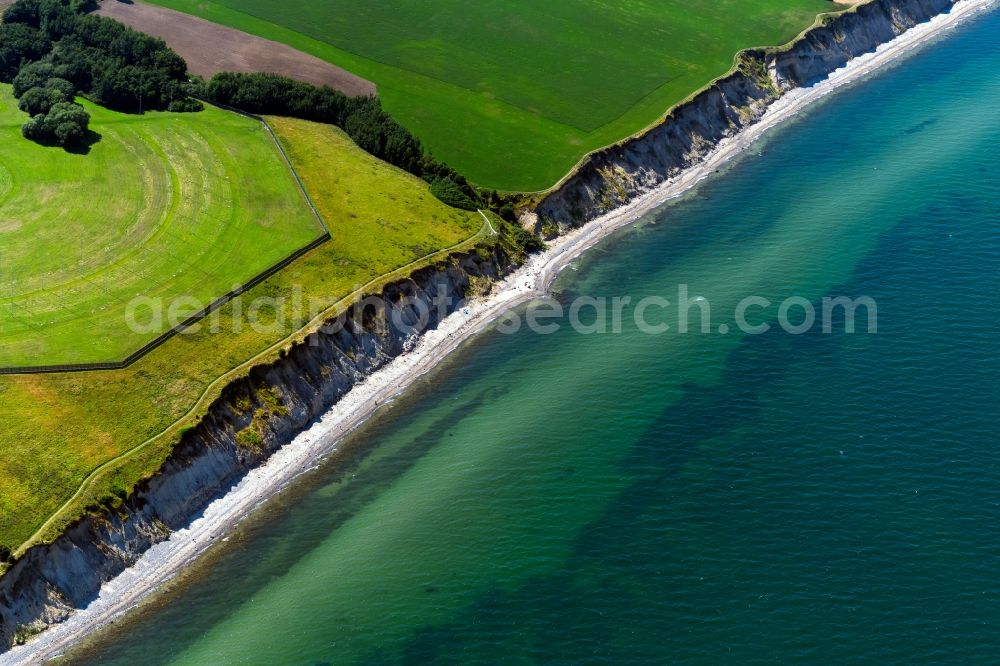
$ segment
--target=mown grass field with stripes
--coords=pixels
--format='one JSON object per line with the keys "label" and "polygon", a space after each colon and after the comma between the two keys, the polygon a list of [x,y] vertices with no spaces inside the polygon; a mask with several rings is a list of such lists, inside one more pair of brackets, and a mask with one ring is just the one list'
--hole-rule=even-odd
{"label": "mown grass field with stripes", "polygon": [[[301,120],[269,119],[323,218],[327,221],[333,238],[219,310],[220,329],[202,326],[170,340],[124,370],[61,374],[0,376],[0,544],[17,550],[73,495],[93,470],[149,441],[146,446],[111,466],[40,535],[51,539],[90,504],[125,491],[160,468],[184,429],[196,423],[217,393],[245,363],[274,361],[282,346],[296,338],[304,324],[296,302],[309,303],[318,313],[333,307],[374,278],[398,279],[416,268],[442,259],[433,253],[452,248],[469,249],[486,240],[482,216],[446,206],[430,194],[428,184],[365,153],[336,128]],[[274,305],[263,328],[249,325],[248,305],[263,297]],[[266,252],[268,243],[257,240],[257,250]]]}
{"label": "mown grass field with stripes", "polygon": [[150,113],[130,116],[87,105],[98,140],[80,154],[38,145],[20,137],[20,127],[27,117],[19,111],[7,85],[0,88],[0,367],[52,365],[119,361],[170,327],[167,316],[156,322],[149,307],[134,309],[139,328],[126,325],[129,303],[138,298],[178,302],[174,314],[180,318],[192,314],[324,234],[263,123],[212,107],[195,114]]}

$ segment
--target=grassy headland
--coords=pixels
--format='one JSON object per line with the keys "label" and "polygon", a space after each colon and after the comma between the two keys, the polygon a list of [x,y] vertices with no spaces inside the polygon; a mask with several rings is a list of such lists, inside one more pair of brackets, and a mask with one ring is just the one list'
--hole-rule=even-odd
{"label": "grassy headland", "polygon": [[220,321],[240,321],[238,333],[228,325],[215,334],[205,326],[170,341],[124,371],[0,377],[0,442],[0,544],[15,550],[31,542],[52,537],[91,505],[128,492],[136,482],[158,470],[185,428],[193,424],[228,381],[246,370],[246,363],[275,358],[286,342],[294,339],[305,323],[295,316],[291,295],[295,289],[322,308],[338,308],[342,299],[377,276],[398,279],[392,272],[405,267],[407,273],[424,263],[441,259],[433,251],[481,241],[482,216],[448,207],[432,196],[426,182],[369,156],[334,127],[301,121],[275,118],[272,122],[334,238],[241,297],[243,303],[263,295],[277,299],[272,330],[260,332],[249,326],[245,314],[234,315],[235,302],[220,309]]}

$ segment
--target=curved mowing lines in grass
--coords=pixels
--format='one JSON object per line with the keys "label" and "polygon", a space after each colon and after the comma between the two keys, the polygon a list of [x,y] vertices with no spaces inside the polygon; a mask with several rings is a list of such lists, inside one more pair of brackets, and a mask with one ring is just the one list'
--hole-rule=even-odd
{"label": "curved mowing lines in grass", "polygon": [[[189,146],[184,145],[183,137],[173,130],[169,130],[173,141],[163,142],[169,147],[165,151],[162,144],[144,132],[134,134],[138,139],[160,154],[161,159],[154,160],[146,159],[137,160],[142,167],[152,162],[162,165],[172,183],[181,186],[168,188],[157,185],[144,177],[145,193],[154,192],[153,197],[143,197],[150,208],[168,208],[159,224],[149,226],[151,235],[143,239],[143,244],[134,246],[134,252],[130,253],[129,261],[138,258],[146,276],[153,274],[149,269],[150,264],[163,263],[161,256],[165,255],[170,259],[169,255],[156,249],[158,244],[169,242],[169,231],[180,215],[180,208],[184,207],[183,186],[186,180],[190,180],[192,174],[199,174],[203,169],[193,169],[180,158],[185,154],[193,154]],[[192,211],[205,206],[203,197],[193,198],[203,188],[193,187],[191,191],[191,200],[186,202]],[[179,175],[172,164],[185,164],[184,175]],[[140,228],[136,235],[141,237],[146,228]],[[182,150],[172,149],[174,143],[178,144]],[[149,220],[144,216],[139,216],[145,223]],[[161,205],[167,201],[171,201],[169,206]],[[153,263],[149,259],[151,254],[155,257]],[[189,210],[184,210],[184,214],[191,214]],[[132,278],[137,277],[133,271]]]}
{"label": "curved mowing lines in grass", "polygon": [[[162,219],[144,245],[148,245],[157,241],[164,231],[173,221],[183,202],[183,185],[180,176],[177,172],[177,168],[163,142],[155,139],[147,133],[143,133],[143,139],[158,156],[160,162],[164,167],[170,187],[169,204],[165,206],[165,211]],[[185,156],[181,161],[185,161],[191,157]]]}
{"label": "curved mowing lines in grass", "polygon": [[170,248],[177,247],[183,248],[185,244],[175,237],[174,229],[185,220],[207,207],[211,202],[209,197],[205,197],[202,185],[203,175],[205,169],[204,156],[186,142],[187,135],[179,135],[172,126],[165,131],[172,140],[161,145],[165,156],[165,160],[171,167],[173,181],[177,185],[174,201],[168,222],[160,230],[161,235],[157,242],[147,247],[148,251],[155,255],[164,255],[172,259],[175,264],[171,277],[175,280],[182,279],[192,266],[197,266],[200,258],[193,250],[188,252],[184,260],[171,253]]}
{"label": "curved mowing lines in grass", "polygon": [[[117,247],[119,252],[129,252],[142,243],[143,239],[140,235],[125,234],[118,231],[117,220],[135,220],[136,226],[155,227],[155,220],[159,215],[157,202],[151,200],[161,188],[161,183],[155,180],[155,174],[147,173],[150,169],[149,151],[144,150],[140,153],[139,139],[132,130],[123,127],[123,132],[107,131],[103,140],[117,142],[116,151],[136,151],[132,162],[120,165],[115,164],[113,173],[116,180],[127,178],[138,168],[143,175],[136,180],[135,186],[143,195],[132,200],[119,196],[123,186],[116,182],[101,187],[93,186],[88,188],[94,195],[92,203],[94,210],[90,217],[104,217],[104,224],[97,225],[89,224],[87,217],[74,220],[79,238],[87,242],[77,249],[77,260],[73,278],[97,270],[102,262],[101,253],[94,250],[103,247]],[[81,162],[80,169],[88,169],[86,162]],[[89,265],[85,258],[88,253],[92,259]],[[46,288],[59,289],[54,285],[42,285]],[[80,249],[84,255],[84,261],[80,261]]]}
{"label": "curved mowing lines in grass", "polygon": [[[3,210],[18,218],[25,232],[32,230],[31,238],[24,239],[27,234],[15,235],[9,242],[3,243],[8,279],[16,279],[19,293],[31,293],[43,289],[63,288],[74,280],[80,272],[80,219],[85,213],[84,205],[94,212],[105,211],[108,207],[106,187],[93,188],[87,200],[64,207],[57,201],[51,206],[38,205],[31,183],[26,183],[17,196],[5,202]],[[110,236],[108,228],[98,228],[93,231],[102,239]],[[42,173],[47,178],[41,186],[46,190],[53,190],[53,179]],[[59,248],[52,248],[51,241],[60,237],[66,238]],[[35,265],[31,273],[22,270],[28,261]],[[117,170],[108,176],[108,180],[116,180],[122,173]]]}
{"label": "curved mowing lines in grass", "polygon": [[[128,226],[108,243],[89,241],[92,246],[105,246],[104,253],[99,249],[90,253],[90,259],[83,262],[69,263],[72,276],[70,280],[63,282],[57,280],[63,272],[40,276],[49,280],[49,289],[74,294],[80,281],[91,282],[101,279],[101,275],[113,267],[109,265],[109,256],[114,256],[114,265],[119,266],[136,260],[137,256],[141,255],[143,246],[153,242],[153,238],[168,227],[164,218],[169,214],[169,208],[176,205],[176,189],[166,184],[171,181],[169,163],[164,157],[164,153],[156,151],[160,144],[146,132],[138,130],[136,125],[123,124],[105,131],[105,140],[116,141],[131,158],[130,162],[142,174],[136,181],[141,187],[142,195],[138,197],[139,209],[134,216],[135,223]],[[107,210],[113,205],[105,197],[96,201],[94,205],[97,210]],[[116,276],[113,284],[128,283],[127,275]],[[114,255],[105,249],[114,246]],[[133,217],[130,210],[126,219]]]}
{"label": "curved mowing lines in grass", "polygon": [[[234,160],[225,160],[230,154],[226,144],[196,127],[194,132],[206,149],[211,151],[213,155],[217,160],[216,168],[205,172],[211,176],[215,191],[214,195],[218,210],[206,211],[204,217],[208,223],[215,222],[223,225],[232,221],[239,209],[235,204],[234,193],[232,185],[233,176],[237,173],[233,166]],[[197,218],[191,218],[196,225],[202,225],[202,220]],[[243,182],[243,176],[239,175],[236,182]],[[209,183],[205,183],[206,189]]]}
{"label": "curved mowing lines in grass", "polygon": [[[213,247],[224,241],[228,227],[210,226],[200,233],[192,229],[202,224],[201,219],[211,220],[215,218],[220,210],[227,210],[219,205],[221,200],[232,199],[219,195],[220,184],[214,183],[213,174],[225,170],[219,154],[205,141],[199,128],[195,127],[183,134],[171,130],[175,139],[166,150],[172,163],[182,165],[177,174],[180,185],[180,202],[169,227],[164,229],[166,245],[152,249],[171,257],[178,264],[199,275],[199,280],[207,279],[214,283],[220,281],[211,268],[215,264],[210,258]],[[182,160],[178,157],[185,154],[189,156],[189,160]]]}
{"label": "curved mowing lines in grass", "polygon": [[[151,281],[158,272],[177,281],[193,270],[197,275],[183,282],[201,285],[205,279],[214,281],[218,278],[213,272],[206,270],[200,262],[213,244],[225,242],[221,234],[226,229],[210,228],[201,234],[192,231],[191,227],[201,218],[213,218],[220,207],[224,210],[230,197],[224,195],[215,200],[206,176],[224,169],[218,157],[204,140],[198,127],[185,126],[183,133],[171,125],[163,130],[162,141],[143,131],[142,140],[159,155],[158,163],[163,165],[171,188],[158,188],[170,192],[169,201],[161,222],[139,250],[143,256],[138,274],[133,268],[132,282],[143,283]],[[154,285],[145,295],[153,295],[167,285]]]}
{"label": "curved mowing lines in grass", "polygon": [[179,186],[177,196],[178,204],[172,215],[171,229],[175,228],[182,220],[187,219],[201,211],[208,211],[214,204],[212,194],[206,182],[209,173],[218,163],[217,157],[210,151],[192,139],[198,134],[196,129],[182,134],[171,128],[166,131],[172,140],[163,144],[164,152],[176,175]]}
{"label": "curved mowing lines in grass", "polygon": [[[289,188],[297,190],[297,184],[290,169],[275,170],[275,178],[260,179],[252,192],[228,188],[232,198],[231,213],[225,224],[238,226],[245,229],[266,232],[281,217],[288,214],[288,202],[283,200],[284,192]],[[222,143],[214,135],[202,134],[225,167],[211,173],[210,179],[218,179],[216,186],[226,187],[232,182],[242,182],[256,176],[245,168],[249,152],[258,153],[257,157],[248,161],[252,163],[267,158],[268,162],[284,163],[278,148],[262,123],[256,123],[243,130],[255,138],[250,144]],[[250,262],[255,256],[266,255],[276,263],[283,257],[273,253],[270,247],[261,247],[248,235],[241,234],[233,242],[223,246],[213,245],[211,251],[218,254],[218,262]],[[262,211],[273,211],[272,215],[262,215]]]}
{"label": "curved mowing lines in grass", "polygon": [[[210,225],[216,233],[221,233],[239,223],[238,215],[248,212],[243,208],[239,195],[231,186],[231,182],[244,182],[246,178],[238,161],[233,159],[222,142],[218,141],[199,132],[199,136],[203,139],[205,147],[209,150],[216,160],[216,169],[208,170],[204,172],[211,181],[211,185],[225,193],[224,196],[229,205],[217,212],[213,211],[207,211],[206,220],[194,219],[199,228],[204,224]],[[243,238],[238,235],[232,242],[239,243]],[[205,188],[210,185],[206,181]]]}
{"label": "curved mowing lines in grass", "polygon": [[24,182],[14,195],[0,198],[0,220],[15,219],[18,224],[0,225],[0,258],[4,272],[0,277],[0,366],[31,366],[120,361],[171,325],[163,319],[159,329],[141,334],[128,329],[125,319],[126,305],[137,296],[160,297],[168,304],[178,297],[194,297],[202,307],[318,238],[323,233],[259,122],[213,108],[197,114],[151,113],[130,118],[89,104],[93,127],[103,138],[84,156],[25,142],[14,122],[8,85],[0,88],[0,162],[11,174],[11,183]]}
{"label": "curved mowing lines in grass", "polygon": [[135,125],[123,125],[107,129],[107,133],[119,141],[122,147],[133,159],[140,172],[135,182],[142,187],[139,209],[133,224],[127,224],[119,236],[119,245],[123,248],[141,245],[153,234],[162,221],[165,214],[166,202],[170,195],[170,190],[167,185],[169,178],[167,166],[156,154],[147,137]]}
{"label": "curved mowing lines in grass", "polygon": [[[92,279],[95,273],[101,272],[112,257],[121,262],[133,257],[161,223],[164,215],[165,202],[169,195],[169,190],[165,185],[166,175],[161,162],[146,145],[140,133],[132,126],[124,126],[105,133],[113,136],[134,159],[133,165],[142,174],[135,180],[141,188],[141,197],[137,197],[134,224],[127,224],[129,216],[122,216],[127,225],[123,231],[110,234],[107,242],[88,240],[94,269],[82,277]],[[103,202],[102,209],[114,209],[121,205],[112,195],[112,201]]]}
{"label": "curved mowing lines in grass", "polygon": [[[0,205],[2,205],[4,201],[11,193],[13,189],[13,180],[10,171],[0,163]],[[0,230],[3,227],[4,221],[0,219]]]}
{"label": "curved mowing lines in grass", "polygon": [[[137,223],[116,234],[106,229],[97,228],[97,232],[106,232],[96,239],[88,239],[84,262],[72,261],[73,256],[56,257],[61,265],[55,270],[39,274],[31,286],[19,282],[17,290],[21,297],[27,298],[41,292],[66,292],[81,280],[92,280],[110,266],[106,258],[113,253],[116,263],[123,263],[140,251],[142,243],[149,241],[140,232],[148,226],[153,233],[160,224],[147,224],[150,217],[161,216],[164,185],[152,175],[150,154],[140,154],[135,145],[142,140],[131,128],[126,130],[130,136],[128,141],[120,135],[117,129],[104,132],[104,140],[117,142],[132,158],[130,162],[143,171],[143,175],[138,181],[142,186],[144,195],[142,199],[144,203],[133,213],[128,209],[123,219],[134,217]],[[107,192],[101,191],[91,204],[92,208],[99,213],[121,204],[112,204]],[[62,224],[63,220],[53,219],[48,225]],[[159,165],[162,160],[154,160]]]}
{"label": "curved mowing lines in grass", "polygon": [[166,164],[160,159],[153,159],[155,153],[142,134],[132,125],[121,125],[105,131],[119,141],[122,147],[134,161],[140,172],[136,182],[142,189],[139,211],[133,224],[128,225],[119,233],[117,246],[113,245],[116,261],[124,261],[135,253],[137,247],[143,243],[153,234],[164,218],[167,207],[166,202],[171,190],[168,188],[169,175]]}

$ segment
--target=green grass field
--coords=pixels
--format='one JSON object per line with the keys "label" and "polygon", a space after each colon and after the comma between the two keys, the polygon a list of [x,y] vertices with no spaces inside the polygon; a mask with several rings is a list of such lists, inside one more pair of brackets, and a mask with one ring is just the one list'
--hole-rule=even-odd
{"label": "green grass field", "polygon": [[[136,295],[169,301],[184,295],[192,300],[176,311],[181,320],[321,236],[323,232],[266,129],[257,121],[214,108],[195,114],[150,113],[140,116],[119,114],[89,104],[92,129],[102,137],[83,155],[32,143],[20,137],[20,126],[27,117],[19,111],[7,85],[0,88],[0,367],[119,361],[170,327],[168,320],[137,333],[125,324],[128,304]],[[154,323],[144,315],[141,324]]]}
{"label": "green grass field", "polygon": [[288,44],[375,81],[387,109],[419,136],[434,153],[480,185],[505,190],[534,191],[548,188],[565,175],[586,152],[618,141],[655,122],[669,108],[728,70],[740,48],[782,45],[814,22],[817,14],[845,8],[828,0],[654,0],[647,2],[488,0],[434,0],[430,2],[370,2],[363,0],[149,0],[155,3]]}
{"label": "green grass field", "polygon": [[238,333],[226,324],[218,333],[204,327],[172,339],[124,371],[71,374],[0,376],[0,543],[15,548],[24,543],[70,498],[94,469],[145,443],[144,447],[102,471],[91,486],[49,525],[41,536],[51,538],[90,503],[130,487],[159,468],[185,428],[196,422],[211,401],[248,360],[271,361],[305,323],[294,316],[294,292],[320,309],[341,307],[339,301],[373,279],[394,280],[442,257],[427,254],[456,246],[469,247],[482,241],[483,219],[478,215],[445,206],[430,194],[426,183],[369,156],[333,127],[294,120],[271,120],[324,219],[328,220],[333,239],[306,255],[219,311],[221,322],[233,321],[235,309],[261,296],[275,298],[282,324],[264,332],[248,326],[244,307]]}

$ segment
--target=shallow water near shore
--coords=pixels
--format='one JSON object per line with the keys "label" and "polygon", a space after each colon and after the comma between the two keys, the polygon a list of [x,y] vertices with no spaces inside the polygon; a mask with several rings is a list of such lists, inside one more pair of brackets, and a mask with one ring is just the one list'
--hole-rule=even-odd
{"label": "shallow water near shore", "polygon": [[98,664],[534,662],[738,661],[878,659],[884,661],[992,659],[1000,645],[1000,465],[996,465],[1000,313],[1000,69],[1000,13],[993,12],[885,73],[827,100],[797,121],[777,130],[724,174],[587,254],[557,283],[560,302],[582,295],[676,298],[679,283],[711,302],[714,326],[731,322],[736,303],[752,294],[778,302],[788,297],[869,296],[878,302],[878,334],[809,333],[645,335],[626,316],[621,334],[488,334],[480,336],[351,441],[350,447],[247,525],[186,583],[134,619],[126,621],[74,660]]}

